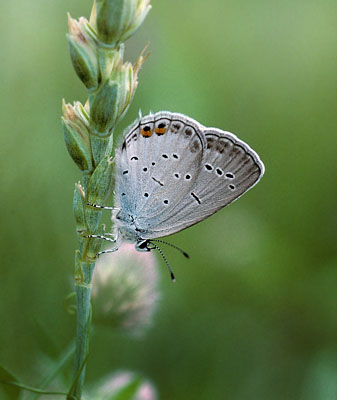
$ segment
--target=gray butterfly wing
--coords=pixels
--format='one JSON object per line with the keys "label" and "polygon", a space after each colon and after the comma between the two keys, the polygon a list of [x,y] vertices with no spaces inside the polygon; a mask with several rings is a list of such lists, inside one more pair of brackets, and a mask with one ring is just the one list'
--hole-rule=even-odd
{"label": "gray butterfly wing", "polygon": [[166,219],[162,219],[153,229],[153,234],[152,238],[164,236],[177,232],[190,226],[206,218],[236,200],[257,183],[263,175],[264,171],[264,166],[258,156],[247,144],[240,140],[233,134],[216,129],[210,128],[205,128],[204,133],[207,143],[201,168],[197,178],[192,188],[186,194],[184,200],[171,209],[170,215]]}
{"label": "gray butterfly wing", "polygon": [[124,214],[131,216],[137,226],[137,230],[143,238],[154,237],[152,231],[154,227],[159,226],[161,222],[169,218],[171,210],[183,202],[192,188],[201,168],[206,142],[205,136],[202,132],[203,127],[195,121],[183,115],[166,112],[160,112],[153,115],[146,116],[129,128],[122,145],[116,156],[116,202]]}

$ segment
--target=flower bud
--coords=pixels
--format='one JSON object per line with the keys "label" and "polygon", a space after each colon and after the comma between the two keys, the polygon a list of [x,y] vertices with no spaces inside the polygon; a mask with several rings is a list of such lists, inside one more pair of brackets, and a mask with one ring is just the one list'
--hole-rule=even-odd
{"label": "flower bud", "polygon": [[88,202],[92,204],[103,205],[112,193],[113,185],[113,171],[114,165],[112,157],[105,156],[100,162],[94,171],[91,177],[88,186]]}
{"label": "flower bud", "polygon": [[73,208],[76,224],[76,229],[77,233],[81,235],[82,234],[87,231],[87,226],[86,222],[85,213],[86,204],[84,204],[85,200],[85,195],[82,187],[80,183],[81,182],[79,182],[75,184],[74,196],[73,201]]}
{"label": "flower bud", "polygon": [[74,106],[67,104],[63,101],[62,110],[63,108],[62,125],[64,137],[68,152],[74,161],[82,171],[90,171],[92,168],[92,160],[90,146],[87,115],[83,107],[80,102],[76,102]]}
{"label": "flower bud", "polygon": [[142,400],[158,400],[157,392],[152,383],[138,375],[130,371],[119,371],[105,377],[90,395],[88,398],[95,400],[104,400],[119,399]]}
{"label": "flower bud", "polygon": [[120,86],[120,97],[118,113],[118,118],[122,118],[126,112],[132,100],[138,85],[138,74],[143,64],[149,56],[149,51],[145,56],[146,46],[138,58],[134,66],[128,62],[122,65],[120,68],[119,82]]}
{"label": "flower bud", "polygon": [[110,135],[111,131],[115,124],[117,118],[118,102],[118,83],[110,79],[108,79],[103,83],[94,97],[91,106],[91,114],[90,112],[91,121],[94,132],[97,136],[106,137]]}
{"label": "flower bud", "polygon": [[[67,42],[73,66],[78,76],[88,89],[93,89],[97,87],[99,70],[96,52],[96,45],[93,38],[94,34],[93,28],[89,26],[89,23],[83,16],[77,21],[71,18],[68,13],[69,34],[67,34]],[[91,37],[89,34],[90,31]]]}
{"label": "flower bud", "polygon": [[150,0],[97,0],[97,20],[96,20],[99,39],[105,44],[118,46],[117,44],[124,41],[131,36],[142,23],[150,9],[151,9]]}
{"label": "flower bud", "polygon": [[107,254],[99,258],[95,270],[93,277],[92,302],[94,323],[121,329],[131,334],[136,335],[142,334],[150,324],[157,304],[159,299],[158,284],[158,276],[155,255],[151,252],[138,252],[132,244],[124,243],[116,253]]}

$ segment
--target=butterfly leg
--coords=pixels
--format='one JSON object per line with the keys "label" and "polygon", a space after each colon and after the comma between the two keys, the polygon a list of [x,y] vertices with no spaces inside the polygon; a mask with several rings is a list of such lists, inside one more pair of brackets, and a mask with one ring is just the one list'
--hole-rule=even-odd
{"label": "butterfly leg", "polygon": [[110,249],[98,252],[96,256],[98,257],[103,254],[107,253],[111,253],[116,251],[120,248],[119,247],[118,245],[117,247]]}
{"label": "butterfly leg", "polygon": [[[117,239],[117,238],[113,237],[115,238],[109,238],[103,235],[97,235],[93,234],[91,235],[86,235],[83,237],[90,238],[97,238],[105,240],[111,242],[116,243]],[[104,235],[110,235],[115,236],[115,235],[111,233],[107,233]]]}
{"label": "butterfly leg", "polygon": [[[88,235],[87,235],[83,237],[90,238],[96,238],[111,242],[116,244],[116,247],[102,251],[98,252],[96,255],[96,257],[98,257],[102,254],[115,252],[116,251],[120,248],[122,240],[120,236],[117,234],[110,233],[106,233],[103,235],[94,235],[96,234]],[[105,235],[109,235],[114,237],[112,238],[106,237]]]}
{"label": "butterfly leg", "polygon": [[119,208],[111,207],[102,206],[90,203],[87,203],[87,205],[88,205],[95,208],[109,210],[119,210]]}

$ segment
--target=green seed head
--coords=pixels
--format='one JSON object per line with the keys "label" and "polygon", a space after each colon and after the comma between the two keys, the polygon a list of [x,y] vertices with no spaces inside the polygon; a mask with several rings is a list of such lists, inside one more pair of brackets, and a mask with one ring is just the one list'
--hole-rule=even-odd
{"label": "green seed head", "polygon": [[69,32],[67,35],[67,42],[73,66],[78,76],[88,89],[94,89],[97,87],[98,83],[99,72],[96,51],[96,42],[95,37],[96,35],[94,29],[90,26],[88,21],[83,16],[78,21],[72,18],[68,15]]}
{"label": "green seed head", "polygon": [[[88,186],[88,202],[93,204],[104,205],[111,194],[113,189],[113,175],[114,165],[112,157],[104,156],[94,171],[90,179]],[[96,210],[93,211],[97,212]]]}
{"label": "green seed head", "polygon": [[65,142],[70,155],[74,161],[82,171],[91,171],[92,167],[92,161],[88,127],[86,117],[81,113],[85,111],[81,103],[77,102],[74,106],[67,104],[63,101],[63,107],[62,125]]}
{"label": "green seed head", "polygon": [[107,45],[117,46],[117,44],[126,40],[136,31],[143,21],[151,8],[150,0],[97,0],[97,19],[96,21],[98,34],[100,41]]}

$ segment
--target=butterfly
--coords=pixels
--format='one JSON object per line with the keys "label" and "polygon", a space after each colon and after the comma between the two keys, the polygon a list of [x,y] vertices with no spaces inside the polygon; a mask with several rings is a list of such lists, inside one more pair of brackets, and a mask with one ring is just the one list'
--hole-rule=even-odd
{"label": "butterfly", "polygon": [[[257,153],[233,134],[216,128],[207,128],[196,121],[182,114],[163,111],[140,118],[126,130],[122,141],[116,151],[115,207],[118,211],[114,218],[115,231],[113,240],[97,234],[89,237],[98,237],[117,243],[115,248],[103,251],[98,254],[116,251],[123,240],[134,243],[137,250],[142,251],[159,250],[167,264],[167,260],[160,249],[154,242],[160,242],[159,238],[176,233],[201,221],[233,202],[258,183],[264,173],[264,166]],[[100,208],[106,207],[91,205]],[[170,268],[172,279],[174,277]]]}

